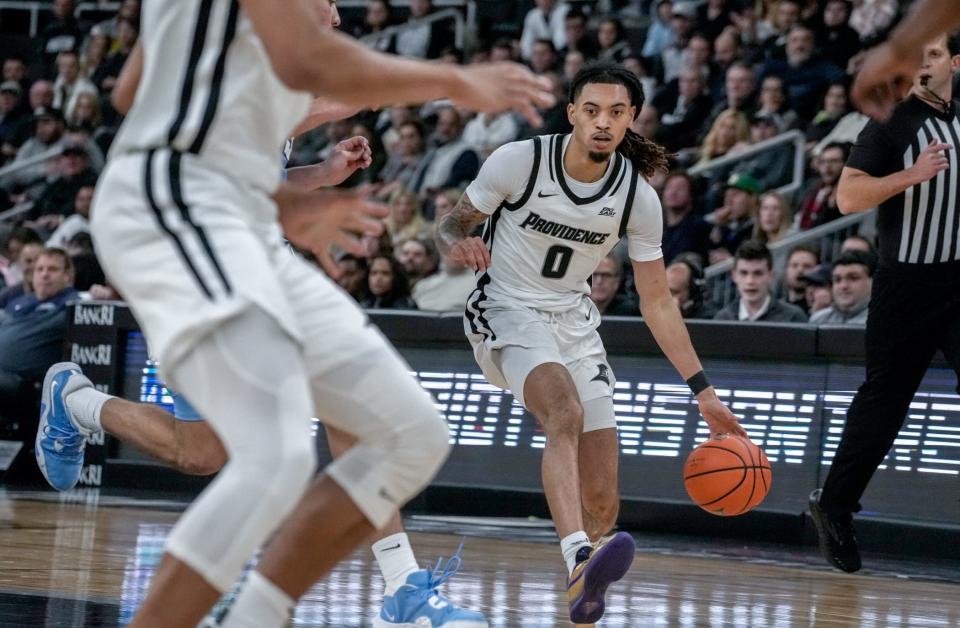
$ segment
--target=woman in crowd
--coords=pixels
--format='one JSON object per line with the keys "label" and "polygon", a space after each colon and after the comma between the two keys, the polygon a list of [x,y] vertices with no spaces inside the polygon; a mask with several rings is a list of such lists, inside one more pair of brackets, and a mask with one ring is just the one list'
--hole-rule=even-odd
{"label": "woman in crowd", "polygon": [[742,112],[731,109],[727,109],[718,115],[706,136],[701,146],[699,163],[705,163],[724,155],[739,143],[749,141],[750,135],[749,124],[746,117]]}
{"label": "woman in crowd", "polygon": [[384,30],[390,27],[393,23],[392,8],[388,0],[368,0],[364,21],[353,33],[358,39],[373,35],[367,42],[368,46],[378,51],[392,53],[396,53],[396,38],[392,35],[386,36],[382,34]]}
{"label": "woman in crowd", "polygon": [[611,17],[605,17],[599,21],[597,35],[597,39],[599,46],[598,59],[607,59],[618,62],[622,60],[629,51],[629,47],[624,35],[624,29],[622,24],[618,19]]}
{"label": "woman in crowd", "polygon": [[99,97],[94,93],[84,93],[78,94],[75,105],[68,120],[70,126],[82,127],[89,130],[91,133],[101,125],[102,119],[100,103]]}
{"label": "woman in crowd", "polygon": [[368,276],[368,295],[361,303],[362,307],[376,309],[418,309],[410,295],[410,287],[408,279],[401,266],[393,257],[384,255],[376,255],[370,262]]}
{"label": "woman in crowd", "polygon": [[823,106],[813,119],[807,129],[806,136],[808,151],[827,136],[836,126],[840,119],[848,113],[850,108],[847,82],[834,82],[828,89],[824,97]]}
{"label": "woman in crowd", "polygon": [[415,194],[404,187],[400,187],[391,194],[388,201],[390,208],[390,214],[387,219],[387,228],[391,235],[392,244],[396,246],[401,242],[414,237],[429,234],[432,229],[432,224],[425,220],[421,212],[420,202]]}
{"label": "woman in crowd", "polygon": [[753,231],[751,238],[762,242],[768,246],[784,238],[790,231],[793,219],[792,211],[786,199],[780,193],[774,191],[765,193],[761,196]]}
{"label": "woman in crowd", "polygon": [[106,60],[110,47],[110,36],[94,25],[85,43],[82,55],[81,66],[81,74],[95,83],[97,83],[93,77]]}

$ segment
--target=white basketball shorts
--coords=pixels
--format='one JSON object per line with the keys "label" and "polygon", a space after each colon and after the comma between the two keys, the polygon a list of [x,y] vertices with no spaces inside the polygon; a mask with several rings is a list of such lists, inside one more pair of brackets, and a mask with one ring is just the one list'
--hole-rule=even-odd
{"label": "white basketball shorts", "polygon": [[208,331],[250,306],[261,308],[303,347],[311,377],[324,374],[356,356],[379,350],[387,343],[377,329],[368,325],[366,316],[336,284],[290,250],[284,242],[276,218],[276,205],[265,193],[206,166],[190,156],[163,150],[125,155],[112,159],[98,184],[92,211],[92,230],[99,257],[111,284],[124,296],[145,333],[151,350],[165,373]]}
{"label": "white basketball shorts", "polygon": [[464,319],[465,332],[472,346],[477,363],[491,384],[510,391],[519,402],[524,405],[523,388],[526,378],[537,366],[547,363],[561,363],[570,372],[585,410],[584,431],[616,427],[616,422],[613,414],[612,397],[616,381],[597,329],[602,318],[592,301],[585,296],[576,307],[562,312],[542,311],[516,303],[484,300],[477,308],[471,308]]}

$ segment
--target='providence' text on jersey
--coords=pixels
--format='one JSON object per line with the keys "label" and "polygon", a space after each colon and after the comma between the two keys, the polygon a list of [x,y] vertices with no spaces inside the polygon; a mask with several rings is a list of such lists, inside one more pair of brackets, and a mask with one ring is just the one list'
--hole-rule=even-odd
{"label": "'providence' text on jersey", "polygon": [[661,258],[662,212],[658,196],[630,161],[618,152],[614,154],[603,177],[595,183],[585,184],[572,179],[564,170],[562,158],[571,136],[553,135],[508,144],[495,151],[484,164],[476,180],[466,189],[466,195],[477,209],[491,215],[484,228],[483,237],[491,252],[491,267],[478,277],[478,287],[468,301],[468,312],[503,299],[547,311],[561,311],[576,306],[590,291],[588,280],[601,261],[625,234],[628,238],[630,257],[639,262]]}

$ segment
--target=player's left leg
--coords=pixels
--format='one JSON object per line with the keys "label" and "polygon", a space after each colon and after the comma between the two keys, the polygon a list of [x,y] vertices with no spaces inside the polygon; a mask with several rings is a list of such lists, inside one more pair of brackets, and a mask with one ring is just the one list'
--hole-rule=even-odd
{"label": "player's left leg", "polygon": [[593,303],[585,302],[573,316],[565,317],[559,331],[560,346],[584,410],[583,432],[580,437],[579,460],[582,505],[584,526],[593,543],[614,528],[619,512],[618,470],[619,466],[619,444],[612,396],[616,380],[607,358],[605,349],[595,327],[580,327],[580,321],[584,318],[580,313],[584,310],[590,311],[590,320],[599,320],[599,314],[593,312]]}
{"label": "player's left leg", "polygon": [[[55,398],[51,397],[50,407],[56,407],[64,416],[57,426],[61,444],[59,449],[43,448],[37,458],[41,470],[53,488],[63,491],[73,488],[79,479],[83,461],[84,437],[103,430],[124,442],[132,444],[143,452],[187,474],[210,475],[220,470],[228,459],[220,438],[180,395],[174,395],[176,414],[172,415],[162,408],[152,404],[131,402],[96,390],[77,364],[60,362],[49,369],[48,379],[60,374],[63,382]],[[39,426],[38,443],[44,444],[43,425]],[[76,442],[76,447],[63,447],[63,442]]]}
{"label": "player's left leg", "polygon": [[370,533],[387,525],[400,506],[422,489],[441,465],[449,450],[449,432],[428,394],[409,373],[409,368],[346,294],[303,261],[291,256],[278,269],[285,295],[296,314],[305,341],[303,348],[315,404],[315,416],[356,438],[357,444],[327,467],[325,475],[313,483],[265,551],[257,569],[251,573],[223,627],[254,626],[262,628],[286,624],[285,610]]}
{"label": "player's left leg", "polygon": [[[619,511],[620,496],[618,486],[619,446],[616,428],[603,428],[584,432],[581,436],[579,458],[582,508],[585,531],[594,543],[615,527]],[[595,407],[604,403],[604,398],[583,403],[585,416],[590,416]],[[589,422],[585,418],[585,426]]]}

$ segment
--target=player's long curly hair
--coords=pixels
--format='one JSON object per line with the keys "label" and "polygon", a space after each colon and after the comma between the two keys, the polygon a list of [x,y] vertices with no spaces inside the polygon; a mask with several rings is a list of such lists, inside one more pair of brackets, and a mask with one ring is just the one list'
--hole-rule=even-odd
{"label": "player's long curly hair", "polygon": [[[629,93],[632,105],[636,107],[634,120],[644,105],[645,100],[642,86],[636,75],[619,64],[609,61],[597,61],[585,65],[575,76],[571,82],[569,93],[569,103],[573,104],[586,84],[614,84],[623,85]],[[657,170],[668,171],[668,155],[663,147],[645,138],[628,128],[624,138],[617,150],[633,162],[643,176],[648,178],[654,175]]]}

